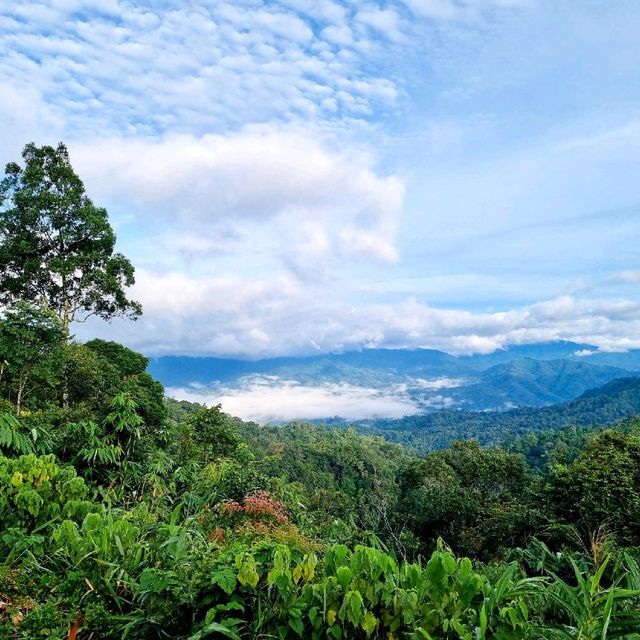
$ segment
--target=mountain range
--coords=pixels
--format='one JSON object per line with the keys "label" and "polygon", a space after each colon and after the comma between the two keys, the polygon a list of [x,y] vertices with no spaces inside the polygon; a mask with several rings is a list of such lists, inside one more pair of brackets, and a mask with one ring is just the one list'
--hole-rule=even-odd
{"label": "mountain range", "polygon": [[[167,387],[169,395],[191,394],[191,399],[200,394],[212,402],[231,398],[246,398],[249,406],[258,389],[262,396],[271,389],[283,391],[279,397],[285,402],[290,397],[310,398],[314,390],[327,399],[321,408],[309,402],[309,416],[297,400],[296,412],[288,416],[285,406],[271,416],[268,412],[242,416],[283,421],[292,418],[314,419],[344,416],[350,418],[373,418],[379,410],[384,418],[394,417],[384,410],[386,398],[394,406],[395,416],[430,413],[439,409],[474,411],[507,411],[516,407],[542,407],[571,400],[589,390],[640,371],[640,350],[614,353],[600,351],[592,345],[563,341],[525,345],[516,345],[488,354],[456,356],[441,351],[425,349],[372,349],[332,354],[264,359],[255,361],[209,357],[167,356],[150,359],[149,371]],[[352,398],[377,397],[376,404],[364,403],[361,416],[357,406],[345,407],[344,394]],[[331,398],[336,398],[334,409]]]}
{"label": "mountain range", "polygon": [[353,424],[337,420],[331,422],[332,426],[354,426],[358,431],[382,436],[389,441],[402,443],[420,452],[448,447],[456,440],[473,438],[486,446],[498,445],[532,433],[560,429],[564,427],[590,427],[611,425],[629,417],[640,414],[640,377],[626,377],[613,380],[601,387],[587,391],[571,401],[543,407],[521,407],[501,412],[446,410],[396,419],[379,419],[358,421]]}

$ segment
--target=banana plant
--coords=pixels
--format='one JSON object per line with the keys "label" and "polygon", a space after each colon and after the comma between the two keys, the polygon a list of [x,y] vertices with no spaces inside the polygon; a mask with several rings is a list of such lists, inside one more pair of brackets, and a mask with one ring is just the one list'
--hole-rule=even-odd
{"label": "banana plant", "polygon": [[605,571],[611,560],[609,554],[593,574],[580,569],[575,559],[570,558],[576,584],[572,586],[556,575],[548,591],[548,595],[557,610],[565,619],[564,624],[538,629],[541,638],[557,640],[640,640],[640,590],[620,587],[620,578],[607,587],[602,584]]}

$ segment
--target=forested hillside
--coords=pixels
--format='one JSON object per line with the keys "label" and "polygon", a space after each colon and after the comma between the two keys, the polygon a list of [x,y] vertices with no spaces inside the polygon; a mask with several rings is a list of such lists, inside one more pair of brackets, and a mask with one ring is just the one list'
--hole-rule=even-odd
{"label": "forested hillside", "polygon": [[[9,639],[64,638],[71,640],[251,638],[511,640],[549,638],[640,638],[640,422],[634,418],[607,430],[552,429],[559,414],[547,414],[546,432],[510,441],[507,447],[483,447],[475,440],[463,440],[424,455],[374,435],[297,423],[279,428],[247,423],[226,415],[219,406],[207,407],[163,399],[164,389],[147,371],[148,358],[114,342],[96,339],[83,344],[73,339],[73,323],[88,315],[137,317],[143,310],[126,295],[134,276],[132,264],[114,250],[115,238],[105,211],[94,206],[71,168],[65,148],[26,146],[23,166],[10,164],[0,190],[0,298],[4,306],[0,326],[0,637]],[[635,407],[638,380],[627,378],[567,405],[566,419],[591,412],[601,420],[608,405],[603,395]],[[503,421],[499,438],[527,432],[526,427],[508,428]],[[450,435],[459,429],[451,413]]]}
{"label": "forested hillside", "polygon": [[[358,429],[367,433],[378,434],[393,442],[401,443],[421,452],[448,446],[457,439],[476,439],[483,445],[497,445],[510,438],[533,432],[553,430],[569,425],[585,427],[597,425],[610,425],[625,418],[640,413],[640,377],[626,377],[614,380],[601,387],[587,391],[574,400],[546,407],[534,408],[523,407],[501,412],[480,412],[445,410],[393,420],[378,419],[353,423]],[[345,421],[337,420],[334,425],[346,425]]]}

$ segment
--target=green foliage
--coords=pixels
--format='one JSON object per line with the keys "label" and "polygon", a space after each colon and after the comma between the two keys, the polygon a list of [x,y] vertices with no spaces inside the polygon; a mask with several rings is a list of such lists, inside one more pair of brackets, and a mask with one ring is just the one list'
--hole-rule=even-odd
{"label": "green foliage", "polygon": [[[122,489],[130,479],[135,485],[137,480],[130,471],[140,466],[141,461],[145,458],[144,445],[144,424],[137,412],[137,405],[125,392],[115,396],[110,404],[110,411],[100,425],[90,420],[65,425],[66,436],[56,450],[60,457],[72,463],[84,477],[102,483],[108,483],[113,487],[117,484]],[[130,473],[124,472],[123,468],[129,469]]]}
{"label": "green foliage", "polygon": [[122,455],[122,448],[115,443],[114,439],[109,437],[106,433],[104,429],[92,422],[83,422],[69,425],[69,435],[79,435],[78,440],[82,441],[82,446],[78,449],[73,461],[77,467],[85,466],[91,472],[97,470],[102,466],[113,466],[117,465]]}
{"label": "green foliage", "polygon": [[315,520],[323,531],[319,534],[333,541],[345,539],[342,534],[335,536],[332,532],[343,531],[349,539],[355,529],[383,534],[390,544],[400,548],[401,527],[394,520],[393,515],[399,495],[399,475],[411,457],[406,451],[377,437],[360,436],[351,430],[330,429],[298,423],[278,428],[255,428],[249,424],[238,428],[256,452],[260,466],[267,475],[281,477],[300,486],[305,494],[306,512],[309,520]]}
{"label": "green foliage", "polygon": [[34,377],[38,377],[40,385],[52,385],[56,378],[55,363],[60,359],[64,333],[62,326],[55,316],[47,310],[25,302],[19,302],[4,312],[4,316],[0,321],[0,381],[4,386],[10,397],[15,398],[16,412],[20,415],[24,398],[28,391],[28,384]]}
{"label": "green foliage", "polygon": [[611,430],[607,430],[591,440],[575,460],[567,464],[557,464],[551,467],[549,480],[545,487],[545,496],[558,521],[568,523],[578,523],[587,530],[594,531],[603,525],[617,534],[618,538],[627,544],[637,544],[640,536],[640,437]]}
{"label": "green foliage", "polygon": [[66,390],[69,405],[76,411],[81,419],[91,418],[100,421],[110,412],[109,405],[114,396],[123,393],[127,394],[137,403],[137,411],[147,428],[156,432],[161,431],[167,422],[167,412],[164,402],[164,388],[145,371],[147,360],[143,355],[115,343],[96,339],[84,344],[71,343],[65,349]]}
{"label": "green foliage", "polygon": [[148,364],[148,358],[127,348],[115,342],[98,339],[93,339],[85,344],[86,347],[109,363],[118,370],[122,377],[136,376],[145,372]]}
{"label": "green foliage", "polygon": [[420,538],[445,537],[456,548],[475,555],[495,554],[501,546],[510,546],[515,542],[524,540],[528,532],[534,531],[540,516],[527,505],[529,481],[526,464],[521,456],[498,449],[483,449],[475,441],[457,442],[449,449],[432,453],[409,467],[402,477],[402,501],[398,508]]}
{"label": "green foliage", "polygon": [[[33,570],[40,586],[15,579],[9,600],[22,617],[16,623],[0,612],[0,630],[7,629],[8,637],[37,637],[43,628],[64,629],[77,622],[85,635],[100,638],[157,638],[191,639],[251,637],[458,640],[519,640],[545,638],[632,638],[640,597],[640,569],[631,556],[621,556],[614,566],[602,554],[596,569],[590,560],[569,554],[555,555],[542,543],[521,555],[520,561],[479,567],[438,541],[428,561],[406,562],[381,549],[364,545],[314,546],[297,533],[284,504],[264,492],[251,493],[251,468],[261,456],[245,457],[242,446],[201,468],[197,463],[181,490],[170,477],[178,472],[168,458],[146,457],[143,466],[154,464],[153,474],[167,482],[163,502],[146,498],[128,509],[113,507],[107,501],[93,510],[84,500],[88,487],[71,469],[56,464],[54,456],[0,458],[1,495],[10,497],[0,510],[3,531],[0,552],[15,571]],[[461,509],[472,497],[488,511],[521,495],[528,476],[521,457],[498,450],[484,450],[474,443],[461,443],[407,468],[400,489],[428,488],[434,501],[448,484],[457,488],[442,501],[443,506],[459,492],[464,498],[453,502]],[[144,434],[131,399],[121,395],[112,402],[112,413],[100,432],[114,442],[139,443]],[[278,489],[291,504],[291,516],[315,528],[293,505],[305,496],[281,485]],[[41,587],[47,575],[59,576],[56,591]],[[82,468],[100,468],[97,457],[75,462]],[[183,498],[184,505],[170,509],[166,500],[172,496]],[[458,535],[467,541],[469,511]],[[327,432],[313,430],[303,436],[308,439]],[[29,603],[17,610],[14,602]],[[234,491],[242,496],[228,501]],[[120,464],[121,473],[133,473]],[[472,511],[483,522],[482,512]]]}
{"label": "green foliage", "polygon": [[117,394],[123,383],[123,379],[117,368],[86,345],[73,342],[65,347],[65,363],[67,400],[70,406],[77,410],[84,410],[86,416],[96,413],[104,413],[112,397]]}
{"label": "green foliage", "polygon": [[567,426],[592,427],[599,425],[611,425],[621,420],[640,413],[640,376],[616,379],[600,388],[584,393],[574,400],[545,407],[521,407],[499,412],[483,411],[444,410],[396,419],[380,419],[363,421],[357,425],[360,431],[382,436],[389,441],[400,443],[421,453],[449,447],[454,441],[464,439],[476,439],[484,446],[495,446],[521,436],[525,437],[532,432],[551,432]]}
{"label": "green foliage", "polygon": [[31,453],[14,458],[0,457],[0,520],[4,529],[19,528],[26,532],[32,531],[36,528],[63,518],[74,518],[87,510],[88,506],[84,499],[87,495],[87,488],[82,478],[78,477],[72,468],[58,465],[54,455],[38,456]]}
{"label": "green foliage", "polygon": [[61,320],[66,331],[71,321],[93,315],[108,319],[118,315],[138,316],[141,312],[140,305],[127,299],[124,289],[134,283],[134,268],[122,254],[114,254],[115,235],[109,223],[106,210],[95,206],[85,194],[84,185],[71,166],[67,149],[61,142],[56,148],[49,146],[38,147],[30,142],[23,151],[24,168],[13,162],[6,165],[4,178],[0,183],[0,303],[11,304],[18,300],[43,301]]}
{"label": "green foliage", "polygon": [[[556,576],[548,591],[548,595],[557,611],[564,616],[565,622],[558,628],[544,630],[544,638],[570,639],[578,638],[587,640],[605,638],[632,638],[631,633],[640,631],[640,611],[638,607],[640,590],[622,588],[615,583],[607,587],[603,585],[603,576],[611,559],[609,555],[594,572],[590,573],[581,570],[574,559],[570,559],[576,586],[571,585]],[[636,639],[640,634],[635,634]]]}
{"label": "green foliage", "polygon": [[0,414],[0,453],[6,454],[24,454],[33,452],[34,448],[33,435],[24,433],[20,421],[11,414]]}
{"label": "green foliage", "polygon": [[163,426],[167,418],[167,412],[164,402],[164,389],[162,385],[151,377],[146,371],[148,360],[145,356],[114,342],[94,339],[84,345],[98,357],[99,362],[116,370],[115,380],[111,375],[111,396],[124,392],[128,393],[138,406],[138,411],[148,428],[157,428]]}
{"label": "green foliage", "polygon": [[93,588],[111,600],[117,609],[121,610],[137,586],[137,578],[145,563],[145,554],[147,550],[141,538],[138,526],[134,523],[113,513],[98,513],[87,513],[80,526],[71,520],[64,520],[53,532],[51,538],[51,547],[55,557],[55,562],[77,579],[80,575],[89,580]]}
{"label": "green foliage", "polygon": [[211,460],[221,456],[226,456],[234,452],[241,441],[237,433],[228,423],[226,417],[221,411],[221,405],[208,408],[204,407],[197,412],[189,416],[186,422],[186,426],[190,431],[192,441],[203,461]]}

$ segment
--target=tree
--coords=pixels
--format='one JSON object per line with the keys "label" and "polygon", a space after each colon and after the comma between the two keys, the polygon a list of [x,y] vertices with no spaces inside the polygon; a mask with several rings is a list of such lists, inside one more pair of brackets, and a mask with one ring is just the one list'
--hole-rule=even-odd
{"label": "tree", "polygon": [[103,370],[108,368],[117,370],[118,378],[112,396],[124,391],[128,393],[135,402],[147,428],[154,429],[164,426],[167,418],[167,410],[164,403],[164,387],[147,372],[148,359],[143,355],[114,342],[95,339],[86,343],[86,347],[95,353],[103,364]]}
{"label": "tree", "polygon": [[6,165],[4,178],[0,183],[0,304],[8,305],[23,300],[38,302],[50,309],[59,317],[66,335],[71,322],[84,320],[93,315],[106,319],[122,315],[135,320],[141,313],[141,305],[127,298],[125,288],[134,284],[134,268],[128,259],[120,253],[114,253],[115,237],[105,209],[95,206],[85,193],[84,185],[71,166],[66,146],[60,142],[56,148],[49,146],[38,147],[31,142],[23,149],[24,168],[13,162]]}
{"label": "tree", "polygon": [[217,405],[210,408],[204,407],[200,411],[189,417],[187,424],[191,430],[193,440],[196,444],[204,460],[208,461],[217,457],[230,455],[234,452],[241,441],[234,429],[228,424],[226,416],[221,410],[221,405]]}
{"label": "tree", "polygon": [[16,414],[20,415],[27,384],[35,369],[45,370],[48,361],[60,348],[64,340],[64,331],[60,321],[49,311],[25,302],[20,302],[4,313],[4,318],[0,322],[0,359],[3,373],[10,375],[16,390]]}
{"label": "tree", "polygon": [[551,467],[548,484],[544,489],[544,497],[549,501],[549,510],[554,512],[559,523],[576,524],[589,534],[602,528],[616,535],[619,541],[629,545],[636,544],[640,536],[640,438],[636,433],[625,434],[615,430],[606,430],[591,440],[577,459],[568,464],[556,464]]}
{"label": "tree", "polygon": [[426,542],[442,537],[453,547],[475,555],[494,556],[500,548],[522,543],[530,532],[535,529],[539,516],[528,503],[527,494],[530,480],[524,459],[519,454],[512,454],[498,448],[493,449],[483,448],[475,441],[457,441],[449,449],[433,452],[408,467],[402,474],[401,483],[402,498],[399,507],[399,518],[408,523],[419,538]]}

